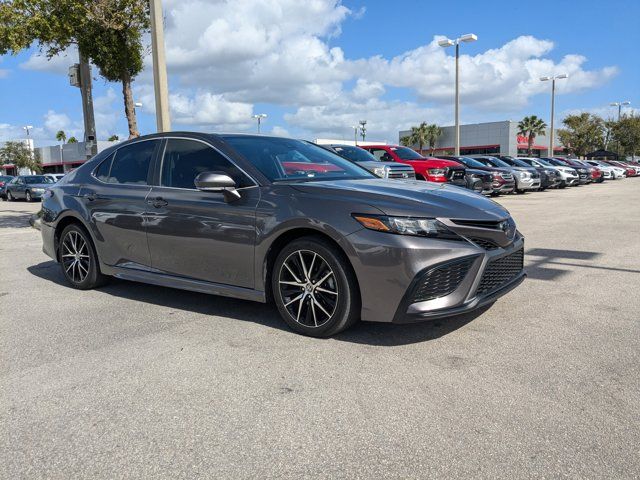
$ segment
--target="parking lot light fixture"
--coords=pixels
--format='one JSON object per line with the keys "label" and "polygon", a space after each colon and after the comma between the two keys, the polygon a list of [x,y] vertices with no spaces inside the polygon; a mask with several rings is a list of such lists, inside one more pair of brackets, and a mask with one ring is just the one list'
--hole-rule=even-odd
{"label": "parking lot light fixture", "polygon": [[359,123],[362,140],[364,143],[366,136],[366,126],[367,122],[366,120],[362,120]]}
{"label": "parking lot light fixture", "polygon": [[460,42],[469,43],[477,40],[477,35],[470,33],[461,36],[453,40],[447,38],[438,41],[438,45],[444,48],[455,46],[455,151],[454,155],[459,156],[460,154],[460,133],[459,110],[459,48]]}
{"label": "parking lot light fixture", "polygon": [[609,105],[618,107],[618,120],[619,122],[621,118],[621,114],[622,108],[623,106],[627,106],[631,104],[631,102],[629,101],[626,101],[622,102],[613,102]]}
{"label": "parking lot light fixture", "polygon": [[548,153],[549,156],[553,156],[554,150],[554,119],[555,97],[555,81],[559,79],[567,79],[569,74],[560,74],[553,76],[546,76],[540,77],[540,81],[551,81],[552,83],[551,105],[550,120],[549,150]]}
{"label": "parking lot light fixture", "polygon": [[267,114],[261,113],[263,114],[255,114],[251,117],[257,120],[257,133],[259,134],[261,130],[261,122],[262,120],[267,118]]}
{"label": "parking lot light fixture", "polygon": [[358,139],[357,140],[359,126],[357,125],[352,126],[352,127],[354,131],[354,142],[357,147],[357,143]]}

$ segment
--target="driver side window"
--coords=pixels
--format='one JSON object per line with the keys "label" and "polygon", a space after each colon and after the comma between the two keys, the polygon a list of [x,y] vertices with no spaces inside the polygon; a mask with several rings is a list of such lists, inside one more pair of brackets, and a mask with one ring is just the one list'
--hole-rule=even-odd
{"label": "driver side window", "polygon": [[370,152],[375,156],[378,161],[387,162],[393,161],[393,158],[386,150],[382,149],[371,149]]}
{"label": "driver side window", "polygon": [[238,188],[253,186],[254,184],[243,172],[213,148],[201,142],[187,139],[169,139],[165,151],[163,160],[160,185],[169,187],[187,189],[195,189],[194,179],[202,172],[220,172],[226,174],[234,180]]}

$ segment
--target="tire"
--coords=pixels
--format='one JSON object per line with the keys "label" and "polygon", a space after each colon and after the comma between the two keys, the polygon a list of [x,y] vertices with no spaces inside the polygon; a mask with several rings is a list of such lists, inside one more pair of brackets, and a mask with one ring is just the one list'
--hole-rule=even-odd
{"label": "tire", "polygon": [[15,197],[13,195],[10,191],[7,191],[7,201],[11,202],[15,201]]}
{"label": "tire", "polygon": [[28,189],[25,194],[25,198],[27,202],[33,202],[33,199],[30,191]]}
{"label": "tire", "polygon": [[565,180],[562,180],[558,186],[559,189],[563,189],[567,187],[567,184]]}
{"label": "tire", "polygon": [[361,303],[357,281],[348,260],[342,252],[329,242],[320,237],[308,236],[295,240],[283,248],[276,259],[273,268],[271,278],[273,296],[280,314],[289,327],[295,332],[314,337],[329,337],[347,329],[359,320]]}
{"label": "tire", "polygon": [[60,236],[58,248],[58,254],[63,275],[72,287],[81,290],[86,290],[95,288],[105,284],[109,278],[100,272],[98,258],[92,242],[87,232],[83,228],[76,224],[71,224],[65,228]]}

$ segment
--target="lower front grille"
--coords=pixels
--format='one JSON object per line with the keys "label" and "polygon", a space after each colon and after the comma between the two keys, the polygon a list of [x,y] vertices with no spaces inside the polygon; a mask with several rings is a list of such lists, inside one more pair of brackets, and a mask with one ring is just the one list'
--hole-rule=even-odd
{"label": "lower front grille", "polygon": [[389,169],[387,178],[392,179],[400,179],[404,178],[411,179],[415,179],[415,172],[412,170],[390,170]]}
{"label": "lower front grille", "polygon": [[500,258],[489,263],[486,267],[477,290],[477,295],[482,295],[490,293],[502,287],[518,276],[522,272],[523,268],[524,257],[523,248],[509,255]]}
{"label": "lower front grille", "polygon": [[498,245],[492,241],[487,239],[476,237],[469,237],[469,238],[472,242],[485,249],[486,250],[493,250],[499,248],[499,245]]}
{"label": "lower front grille", "polygon": [[412,303],[431,300],[452,294],[464,279],[468,272],[476,257],[468,257],[463,259],[447,263],[434,268],[426,272],[421,279],[414,293]]}

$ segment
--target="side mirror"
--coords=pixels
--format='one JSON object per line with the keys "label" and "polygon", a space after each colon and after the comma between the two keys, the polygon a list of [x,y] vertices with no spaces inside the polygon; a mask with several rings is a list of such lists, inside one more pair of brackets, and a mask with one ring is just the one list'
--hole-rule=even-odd
{"label": "side mirror", "polygon": [[236,189],[235,181],[230,177],[224,173],[220,172],[202,172],[195,178],[194,183],[198,190],[206,192],[223,192],[226,201],[232,201],[240,198],[240,194]]}

